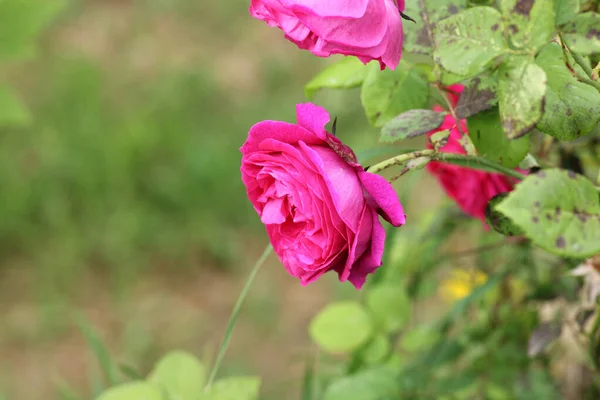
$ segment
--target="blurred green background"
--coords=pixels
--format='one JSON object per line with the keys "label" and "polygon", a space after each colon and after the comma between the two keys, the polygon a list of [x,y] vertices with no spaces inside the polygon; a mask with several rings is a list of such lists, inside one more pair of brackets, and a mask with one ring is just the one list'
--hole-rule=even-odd
{"label": "blurred green background", "polygon": [[[283,39],[283,34],[248,16],[248,1],[148,0],[74,0],[67,3],[36,40],[35,52],[0,64],[0,82],[10,84],[26,106],[31,116],[0,128],[0,399],[67,399],[65,384],[83,396],[91,396],[99,369],[74,321],[82,314],[97,329],[116,358],[146,372],[163,352],[176,348],[187,349],[200,356],[211,353],[219,343],[228,315],[249,269],[266,244],[266,235],[245,195],[239,174],[240,148],[251,125],[263,119],[295,120],[295,103],[304,102],[303,85],[330,60],[318,59]],[[300,383],[306,357],[313,353],[305,330],[312,316],[333,296],[358,296],[350,284],[336,285],[334,275],[303,289],[273,258],[254,284],[221,374],[258,374],[264,377],[264,399],[290,398]],[[315,101],[338,117],[338,136],[360,151],[375,142],[375,134],[361,111],[358,92],[320,93]],[[0,29],[5,39],[17,31]],[[429,195],[420,206],[436,199]]]}

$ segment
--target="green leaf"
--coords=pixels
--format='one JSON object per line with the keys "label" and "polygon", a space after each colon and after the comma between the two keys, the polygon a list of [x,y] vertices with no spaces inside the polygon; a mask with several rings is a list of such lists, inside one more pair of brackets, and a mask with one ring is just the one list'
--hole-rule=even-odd
{"label": "green leaf", "polygon": [[514,56],[501,65],[498,74],[499,79],[498,88],[498,93],[501,121],[506,135],[510,140],[524,135],[531,130],[542,117],[544,96],[546,89],[546,75],[543,69],[536,65],[527,57]]}
{"label": "green leaf", "polygon": [[327,388],[324,398],[324,400],[391,400],[400,398],[400,377],[393,369],[385,367],[381,367],[363,371],[354,375],[346,376],[335,381]]}
{"label": "green leaf", "polygon": [[373,332],[373,327],[369,317],[362,305],[356,302],[338,302],[327,305],[312,321],[309,328],[310,335],[315,342],[326,351],[332,353],[345,353],[350,352],[358,348],[365,343],[371,336]]}
{"label": "green leaf", "polygon": [[554,0],[500,0],[500,6],[508,34],[509,39],[513,46],[517,48],[526,48],[535,51],[548,42],[554,31],[555,23],[554,4]]}
{"label": "green leaf", "polygon": [[600,207],[598,193],[593,184],[584,177],[569,171],[558,169],[545,169],[529,176],[520,183],[516,187],[503,202],[495,208],[504,214],[524,230],[526,236],[539,246],[557,255],[576,258],[582,258],[591,256],[600,252]]}
{"label": "green leaf", "polygon": [[30,50],[30,42],[51,20],[66,4],[65,0],[4,0],[0,2],[0,59],[5,59],[17,57],[22,55]]}
{"label": "green leaf", "polygon": [[[559,44],[551,43],[543,48],[536,58],[536,62],[545,72],[548,80],[545,101],[545,111],[541,120],[537,125],[539,130],[561,140],[572,140],[593,131],[600,121],[600,93],[593,87],[577,80],[565,65],[564,54]],[[583,73],[579,66],[575,66],[579,71]],[[569,64],[574,65],[571,59]]]}
{"label": "green leaf", "polygon": [[505,236],[511,236],[522,235],[524,232],[502,213],[496,210],[496,206],[504,200],[508,195],[508,193],[499,193],[490,199],[485,210],[485,215],[486,223],[490,226],[497,232]]}
{"label": "green leaf", "polygon": [[403,334],[400,343],[403,349],[410,352],[414,352],[424,350],[430,348],[438,340],[440,335],[438,331],[433,327],[425,325],[420,325]]}
{"label": "green leaf", "polygon": [[208,394],[206,394],[199,399],[203,400],[258,400],[261,383],[260,377],[232,377],[219,380],[212,386]]}
{"label": "green leaf", "polygon": [[407,138],[411,138],[425,134],[439,127],[445,119],[446,113],[436,112],[431,110],[417,109],[404,112],[388,122],[383,126],[380,137],[380,141],[388,143],[393,143]]}
{"label": "green leaf", "polygon": [[600,52],[600,14],[592,12],[587,12],[578,15],[562,29],[564,39],[569,46],[571,50],[583,55],[587,55]]}
{"label": "green leaf", "polygon": [[101,369],[110,385],[117,385],[121,380],[119,376],[119,369],[117,365],[113,360],[108,350],[100,337],[93,327],[90,325],[84,317],[78,317],[78,323],[79,327],[86,340],[87,344],[94,354],[100,365]]}
{"label": "green leaf", "polygon": [[555,13],[556,17],[555,22],[556,26],[560,26],[565,24],[569,22],[578,14],[580,6],[580,0],[555,0]]}
{"label": "green leaf", "polygon": [[197,400],[203,390],[207,374],[207,369],[201,362],[192,355],[186,352],[180,351],[172,351],[164,356],[155,366],[148,379],[162,388],[168,396],[169,400]]}
{"label": "green leaf", "polygon": [[381,284],[370,289],[366,296],[366,304],[373,313],[385,332],[393,332],[398,330],[404,326],[410,317],[411,309],[410,300],[402,286],[393,284]]}
{"label": "green leaf", "polygon": [[373,337],[371,341],[367,345],[361,352],[361,357],[364,362],[368,364],[377,364],[381,362],[389,353],[391,349],[391,345],[387,337],[383,335],[378,335]]}
{"label": "green leaf", "polygon": [[162,395],[160,389],[150,383],[141,381],[135,381],[110,388],[97,397],[96,400],[166,400]]}
{"label": "green leaf", "polygon": [[494,161],[511,168],[516,168],[529,151],[530,141],[529,135],[517,139],[509,140],[504,133],[497,108],[490,110],[481,112],[472,116],[468,120],[468,129],[470,137],[479,155],[490,160]]}
{"label": "green leaf", "polygon": [[449,129],[446,129],[435,133],[428,138],[429,142],[434,148],[435,151],[439,151],[441,148],[447,144],[449,136],[450,136],[451,132]]}
{"label": "green leaf", "polygon": [[362,87],[361,100],[369,121],[375,126],[379,127],[398,115],[408,110],[426,107],[429,95],[429,87],[427,82],[416,67],[402,60],[395,71],[387,70],[381,71],[377,65],[373,64],[369,65],[369,71]]}
{"label": "green leaf", "polygon": [[497,104],[497,99],[496,95],[497,89],[497,80],[496,76],[480,75],[464,83],[465,88],[461,94],[455,109],[456,113],[459,118],[466,118],[492,107]]}
{"label": "green leaf", "polygon": [[403,50],[412,53],[418,53],[430,55],[433,53],[433,46],[434,42],[433,37],[434,27],[437,22],[454,14],[465,8],[468,3],[464,0],[420,0],[416,1],[406,1],[404,13],[415,19],[418,23],[403,23]]}
{"label": "green leaf", "polygon": [[434,52],[434,57],[441,66],[450,72],[468,77],[473,76],[486,69],[489,64],[506,50],[507,46],[502,34],[503,30],[503,25],[500,13],[492,7],[474,7],[463,11],[438,23],[435,30],[436,48]]}
{"label": "green leaf", "polygon": [[344,57],[339,61],[327,67],[315,76],[305,87],[305,95],[311,101],[316,92],[323,88],[336,89],[346,89],[360,86],[363,82],[369,69],[356,57]]}
{"label": "green leaf", "polygon": [[28,124],[31,120],[31,116],[28,110],[16,96],[9,87],[0,85],[0,125],[23,125]]}

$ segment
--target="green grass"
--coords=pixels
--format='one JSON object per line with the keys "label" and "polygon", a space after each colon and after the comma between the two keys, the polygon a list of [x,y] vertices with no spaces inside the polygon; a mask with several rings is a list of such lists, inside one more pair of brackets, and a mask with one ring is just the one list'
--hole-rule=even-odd
{"label": "green grass", "polygon": [[[265,231],[247,199],[240,178],[240,148],[251,125],[265,119],[295,120],[295,103],[305,102],[302,85],[328,61],[316,58],[285,41],[281,32],[271,32],[262,22],[252,20],[247,13],[248,1],[212,2],[154,0],[132,2],[134,9],[128,36],[112,38],[116,50],[97,56],[70,46],[71,35],[85,35],[98,26],[86,26],[83,31],[68,31],[87,10],[110,3],[80,0],[72,3],[39,41],[41,47],[35,60],[3,67],[10,82],[30,108],[34,121],[27,127],[0,127],[0,276],[11,269],[24,273],[32,284],[28,294],[15,285],[14,291],[0,294],[10,307],[13,296],[37,303],[35,327],[26,332],[14,327],[0,328],[0,343],[16,343],[31,348],[51,344],[53,339],[69,332],[71,313],[91,284],[108,284],[121,299],[130,295],[129,288],[156,269],[169,276],[185,276],[191,271],[210,268],[231,270],[252,264],[247,252],[266,245]],[[151,365],[167,345],[206,347],[188,336],[212,330],[209,321],[186,322],[185,310],[166,310],[178,314],[187,331],[176,332],[168,338],[148,319],[123,312],[118,301],[109,306],[122,331],[117,338],[121,350],[118,359],[143,366]],[[138,50],[140,37],[151,38],[162,20],[174,21],[176,43],[192,42],[190,59],[181,65],[150,64],[147,71],[133,66],[130,56]],[[367,129],[356,92],[330,92],[319,94],[316,101],[338,116],[338,135],[359,150],[376,140],[372,130]],[[260,301],[249,304],[247,312],[257,327],[271,325],[280,307],[276,299],[257,296]],[[111,14],[90,12],[105,31],[112,32]],[[25,382],[12,380],[13,373],[0,377],[0,386]],[[234,356],[224,366],[250,363]],[[46,392],[46,398],[68,398],[67,390],[55,397]],[[226,72],[222,72],[223,59],[230,60]],[[234,300],[237,292],[222,293]],[[158,38],[151,46],[165,46]],[[246,57],[254,69],[246,71]],[[267,391],[277,382],[266,383]],[[199,317],[190,311],[189,319]]]}

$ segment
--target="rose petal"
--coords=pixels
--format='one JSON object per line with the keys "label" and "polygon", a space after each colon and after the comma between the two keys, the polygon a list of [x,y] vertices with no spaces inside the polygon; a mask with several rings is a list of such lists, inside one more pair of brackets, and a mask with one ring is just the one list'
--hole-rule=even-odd
{"label": "rose petal", "polygon": [[331,197],[332,203],[330,207],[334,209],[342,220],[352,231],[357,232],[358,228],[358,222],[365,202],[359,182],[356,176],[355,169],[350,166],[328,147],[308,147],[304,143],[300,143],[301,148],[319,171],[327,187]]}
{"label": "rose petal", "polygon": [[304,103],[296,105],[296,112],[297,120],[299,125],[316,134],[316,136],[325,141],[327,133],[324,128],[326,124],[330,121],[329,113],[323,108],[310,103]]}
{"label": "rose petal", "polygon": [[309,145],[315,145],[323,143],[323,139],[319,137],[315,133],[297,125],[279,121],[262,121],[251,127],[246,141],[240,149],[243,155],[261,150],[261,143],[267,139],[290,144],[294,144],[302,141]]}
{"label": "rose petal", "polygon": [[280,0],[282,4],[292,10],[305,12],[309,12],[322,17],[340,17],[359,18],[365,15],[368,5],[373,2],[370,0],[308,0]]}
{"label": "rose petal", "polygon": [[264,224],[280,224],[286,221],[286,213],[283,207],[283,199],[279,198],[271,198],[265,204],[261,214],[261,221]]}
{"label": "rose petal", "polygon": [[340,283],[347,280],[351,274],[355,266],[356,260],[360,258],[367,250],[370,242],[370,236],[372,232],[372,220],[370,216],[372,210],[365,206],[362,211],[358,227],[358,233],[350,232],[347,235],[350,245],[347,259],[342,269],[338,271]]}
{"label": "rose petal", "polygon": [[393,187],[382,177],[378,175],[363,171],[357,173],[360,181],[374,203],[373,207],[376,209],[379,214],[383,216],[386,221],[397,227],[406,223],[406,217],[403,208]]}
{"label": "rose petal", "polygon": [[357,289],[361,289],[362,285],[365,283],[367,275],[373,273],[376,269],[382,265],[382,261],[384,250],[386,236],[386,232],[379,220],[379,217],[377,213],[372,211],[371,214],[373,228],[372,228],[370,248],[366,251],[354,265],[348,278],[348,279]]}

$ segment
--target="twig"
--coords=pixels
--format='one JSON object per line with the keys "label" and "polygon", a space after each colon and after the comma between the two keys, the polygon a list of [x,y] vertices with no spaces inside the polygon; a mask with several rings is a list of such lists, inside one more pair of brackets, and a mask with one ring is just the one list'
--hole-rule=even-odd
{"label": "twig", "polygon": [[588,65],[583,57],[579,54],[573,51],[565,41],[562,35],[559,32],[559,36],[562,46],[564,46],[572,56],[575,61],[583,70],[587,76],[583,77],[578,74],[577,79],[585,83],[594,87],[600,91],[600,82],[597,82],[591,79],[593,72],[591,66]]}
{"label": "twig", "polygon": [[519,180],[523,180],[525,176],[517,171],[481,157],[475,156],[471,156],[459,154],[451,153],[438,153],[433,156],[434,160],[450,162],[470,163],[479,164],[490,168],[505,175],[513,177]]}
{"label": "twig", "polygon": [[427,149],[399,155],[383,161],[370,167],[368,172],[376,173],[395,165],[399,165],[403,164],[408,161],[421,157],[430,157],[434,155],[436,151]]}

